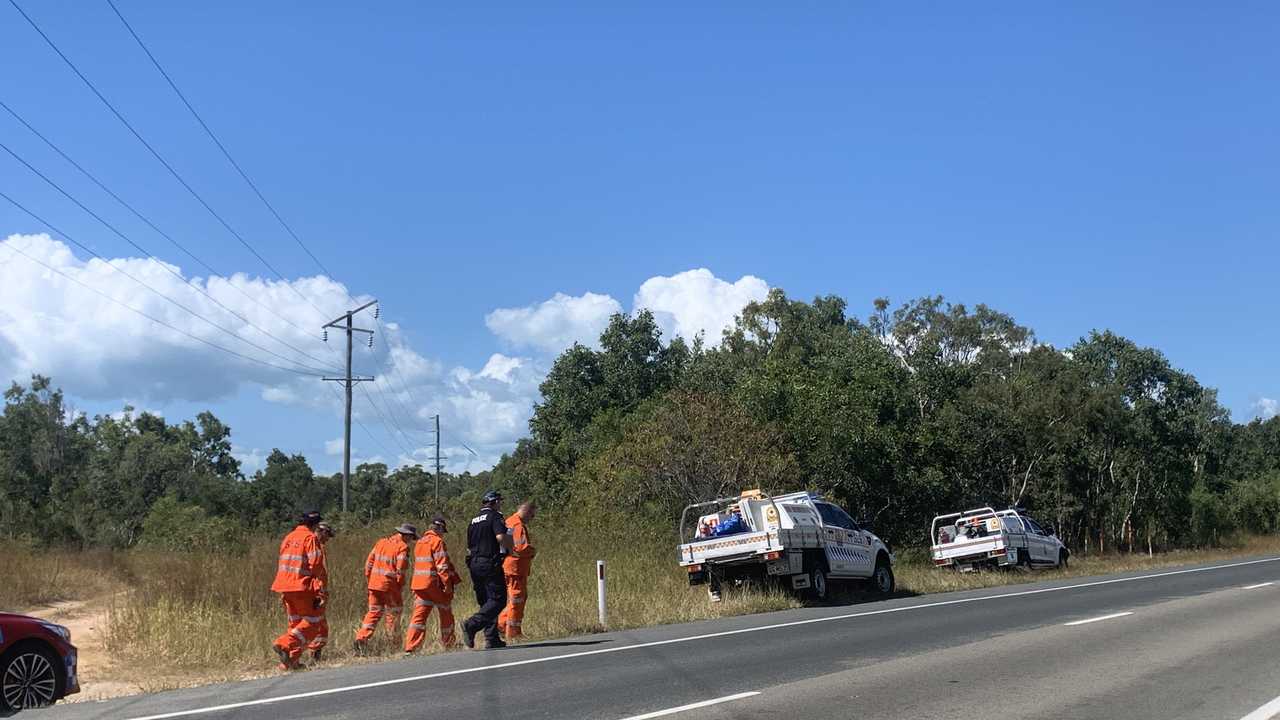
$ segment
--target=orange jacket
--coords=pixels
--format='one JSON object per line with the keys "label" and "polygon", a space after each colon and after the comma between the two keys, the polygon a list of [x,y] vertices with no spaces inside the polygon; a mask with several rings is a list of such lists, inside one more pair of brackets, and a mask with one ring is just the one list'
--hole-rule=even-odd
{"label": "orange jacket", "polygon": [[536,554],[536,549],[532,544],[532,540],[527,526],[516,512],[505,520],[512,536],[513,546],[513,552],[504,559],[503,566],[505,574],[525,577],[529,575],[532,561]]}
{"label": "orange jacket", "polygon": [[398,592],[402,589],[408,562],[408,546],[398,533],[377,541],[367,558],[365,574],[368,581],[367,586],[369,590]]}
{"label": "orange jacket", "polygon": [[323,543],[317,543],[319,554],[319,560],[313,571],[315,579],[317,578],[322,588],[328,588],[327,552]]}
{"label": "orange jacket", "polygon": [[454,587],[462,581],[449,557],[444,538],[433,529],[428,531],[416,544],[414,549],[415,561],[414,573],[411,584],[413,590],[439,589],[451,594]]}
{"label": "orange jacket", "polygon": [[298,592],[303,591],[322,592],[325,588],[325,579],[316,571],[322,564],[322,552],[313,531],[303,525],[299,525],[282,540],[279,554],[277,574],[271,587],[272,592]]}

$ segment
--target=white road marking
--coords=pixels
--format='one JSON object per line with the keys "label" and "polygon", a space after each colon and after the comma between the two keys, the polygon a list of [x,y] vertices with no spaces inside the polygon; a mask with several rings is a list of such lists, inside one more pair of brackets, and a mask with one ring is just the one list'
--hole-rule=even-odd
{"label": "white road marking", "polygon": [[1272,582],[1262,582],[1264,583],[1253,584],[1255,585],[1246,586],[1242,588],[1246,590],[1257,589],[1275,584]]}
{"label": "white road marking", "polygon": [[433,673],[240,702],[138,717],[130,720],[163,720],[284,702],[294,700],[423,681],[439,678],[626,651],[806,625],[917,610],[1057,592],[1252,565],[1280,561],[1280,556],[1213,566],[1187,569],[1038,589],[967,598],[815,618],[703,634],[564,654]]}
{"label": "white road marking", "polygon": [[1280,696],[1246,715],[1240,720],[1272,720],[1273,717],[1280,713]]}
{"label": "white road marking", "polygon": [[1065,626],[1074,626],[1087,624],[1126,616],[1134,614],[1131,610],[1126,612],[1120,612],[1092,618],[1080,620],[1064,623]]}
{"label": "white road marking", "polygon": [[718,704],[747,698],[759,695],[761,692],[744,692],[742,693],[680,706],[625,718],[622,720],[645,720],[672,715],[690,710],[702,708]]}

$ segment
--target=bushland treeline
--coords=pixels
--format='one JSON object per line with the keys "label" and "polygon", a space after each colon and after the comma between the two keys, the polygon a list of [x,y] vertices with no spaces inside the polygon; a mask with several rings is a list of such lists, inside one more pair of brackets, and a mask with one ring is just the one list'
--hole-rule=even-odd
{"label": "bushland treeline", "polygon": [[976,506],[1024,506],[1055,528],[1076,551],[1212,544],[1232,530],[1274,532],[1280,515],[1280,418],[1235,425],[1213,390],[1171,364],[1162,353],[1106,331],[1091,332],[1066,349],[1044,344],[1011,317],[981,304],[971,309],[930,296],[895,307],[879,298],[867,318],[850,317],[844,300],[831,296],[799,303],[774,290],[765,301],[750,304],[715,347],[676,339],[664,344],[652,315],[616,316],[601,337],[599,350],[576,345],[561,354],[542,386],[528,436],[493,471],[500,483],[577,508],[582,517],[604,523],[672,523],[684,503],[750,488],[783,489],[810,487],[837,499],[894,545],[924,545],[933,514]]}
{"label": "bushland treeline", "polygon": [[[1040,343],[1032,331],[992,308],[948,304],[938,296],[894,306],[880,298],[867,318],[851,317],[843,299],[831,296],[800,303],[775,290],[763,302],[751,303],[713,348],[699,338],[664,338],[652,314],[616,315],[600,338],[598,349],[576,344],[561,354],[545,380],[525,439],[490,472],[444,477],[442,495],[465,503],[491,483],[517,497],[538,497],[557,520],[584,528],[672,529],[684,503],[753,487],[776,490],[811,488],[835,498],[895,545],[923,545],[928,521],[937,512],[981,505],[1024,506],[1055,527],[1076,552],[1212,544],[1233,531],[1274,532],[1280,515],[1280,418],[1236,425],[1209,389],[1160,354],[1107,331],[1091,332],[1066,349]],[[230,429],[209,412],[176,424],[145,413],[73,417],[47,377],[8,390],[0,423],[0,536],[117,547],[145,544],[226,548],[236,546],[250,530],[278,531],[301,508],[337,511],[340,479],[314,473],[303,456],[273,451],[263,468],[246,478],[231,450]],[[350,524],[386,517],[426,517],[433,509],[433,478],[421,468],[365,464],[352,473]]]}

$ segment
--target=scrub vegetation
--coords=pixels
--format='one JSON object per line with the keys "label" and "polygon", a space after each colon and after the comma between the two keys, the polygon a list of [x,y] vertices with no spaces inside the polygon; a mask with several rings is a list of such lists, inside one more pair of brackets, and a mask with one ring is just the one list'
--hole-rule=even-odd
{"label": "scrub vegetation", "polygon": [[[14,587],[34,587],[49,562],[65,568],[70,578],[93,579],[89,584],[69,583],[57,599],[87,599],[94,613],[104,608],[108,622],[93,656],[107,660],[109,666],[86,668],[86,689],[80,700],[275,674],[269,643],[283,627],[283,612],[276,597],[267,590],[279,539],[264,536],[251,540],[243,556],[205,550],[184,554],[146,548],[85,555],[62,549],[42,554],[42,563],[13,565]],[[726,588],[723,603],[709,604],[704,588],[688,588],[683,572],[670,561],[673,538],[655,535],[603,538],[585,555],[578,536],[549,526],[537,536],[541,548],[531,581],[531,596],[525,627],[528,643],[598,632],[594,567],[597,557],[608,563],[610,630],[699,620],[800,607],[792,595],[753,588]],[[906,553],[897,566],[900,596],[990,587],[1058,578],[1156,569],[1177,565],[1280,552],[1280,536],[1241,537],[1224,547],[1145,554],[1111,553],[1076,559],[1067,570],[958,572],[934,568],[921,553]],[[365,610],[362,567],[365,555],[382,528],[370,528],[341,535],[328,545],[334,589],[329,611],[330,645],[320,666],[386,661],[400,657],[401,647],[380,631],[367,656],[356,657],[351,640]],[[874,610],[876,597],[855,586],[833,597],[832,604],[859,604]],[[466,582],[453,602],[460,618],[476,609]],[[438,644],[428,642],[421,653],[443,652]],[[429,641],[437,636],[433,624],[429,624]],[[11,545],[0,547],[8,559]]]}
{"label": "scrub vegetation", "polygon": [[[329,611],[332,641],[325,662],[353,662],[350,639],[364,608],[361,564],[374,539],[405,519],[422,525],[438,510],[455,522],[450,548],[461,559],[460,529],[486,487],[501,489],[510,501],[536,497],[543,508],[532,530],[540,550],[531,576],[526,635],[539,640],[595,630],[594,560],[609,561],[610,626],[624,628],[791,607],[788,595],[731,589],[717,606],[686,586],[673,552],[680,509],[688,502],[749,489],[819,491],[845,507],[894,547],[901,591],[925,593],[1273,551],[1280,512],[1280,418],[1234,424],[1213,391],[1156,351],[1104,330],[1090,332],[1065,348],[1044,344],[1005,313],[926,297],[897,307],[877,299],[867,317],[853,317],[839,297],[795,301],[776,291],[752,305],[712,348],[701,338],[664,338],[648,312],[614,317],[594,348],[576,344],[560,355],[543,384],[526,437],[490,471],[441,477],[442,501],[433,499],[434,479],[422,468],[363,464],[352,473],[350,512],[340,513],[340,477],[315,473],[305,457],[274,450],[261,469],[247,476],[232,453],[231,429],[209,412],[178,422],[135,411],[89,417],[73,411],[48,377],[6,391],[0,427],[0,607],[25,608],[56,599],[107,599],[111,615],[103,640],[123,671],[154,687],[268,671],[271,639],[281,632],[283,611],[269,590],[278,542],[300,510],[319,509],[340,532],[328,549],[335,593]],[[928,566],[923,548],[932,515],[981,505],[1020,506],[1056,529],[1074,553],[1067,571],[962,575]],[[472,608],[469,583],[459,587],[454,614],[464,618]]]}

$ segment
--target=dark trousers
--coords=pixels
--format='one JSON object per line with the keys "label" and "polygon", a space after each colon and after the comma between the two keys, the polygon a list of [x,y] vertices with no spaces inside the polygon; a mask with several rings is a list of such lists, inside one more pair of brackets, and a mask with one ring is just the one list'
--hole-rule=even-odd
{"label": "dark trousers", "polygon": [[464,628],[478,630],[483,629],[487,641],[492,643],[501,639],[497,623],[497,619],[507,603],[507,593],[504,573],[500,562],[477,558],[470,561],[469,569],[479,611],[464,622]]}

